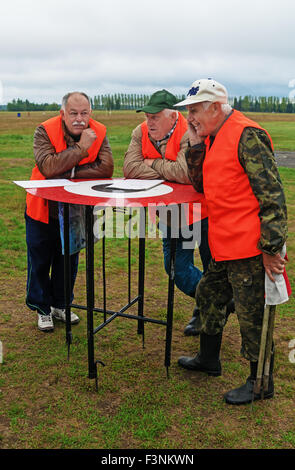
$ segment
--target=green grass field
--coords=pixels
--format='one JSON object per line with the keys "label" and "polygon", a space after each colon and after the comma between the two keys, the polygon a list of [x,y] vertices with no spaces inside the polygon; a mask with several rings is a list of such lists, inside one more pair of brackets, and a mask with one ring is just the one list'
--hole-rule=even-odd
{"label": "green grass field", "polygon": [[[53,334],[44,334],[37,330],[36,315],[25,306],[26,270],[26,249],[24,220],[25,192],[11,181],[29,179],[34,161],[32,150],[33,134],[36,125],[52,115],[35,112],[17,118],[15,113],[0,112],[0,201],[1,207],[0,248],[0,338],[3,348],[3,361],[0,365],[0,448],[9,449],[293,449],[295,445],[294,401],[295,397],[295,364],[289,361],[289,343],[295,336],[294,295],[288,303],[277,308],[275,333],[276,353],[275,376],[276,395],[273,400],[260,401],[244,407],[229,407],[222,399],[223,393],[243,383],[248,375],[248,364],[240,355],[240,336],[236,315],[231,315],[225,328],[221,354],[223,370],[222,376],[217,378],[209,377],[205,374],[184,371],[176,365],[179,355],[195,354],[199,345],[199,339],[184,337],[183,329],[191,317],[194,302],[179,291],[175,291],[172,349],[172,360],[169,379],[164,368],[165,327],[146,323],[144,349],[134,321],[118,318],[95,336],[95,358],[104,362],[106,367],[98,366],[98,392],[93,381],[88,379],[86,313],[80,311],[81,322],[73,328],[73,341],[68,362],[64,324],[57,325]],[[168,281],[164,272],[161,239],[149,239],[147,245],[145,307],[145,315],[162,319],[166,311]],[[117,309],[127,300],[127,240],[108,239],[107,244],[107,266],[108,308]],[[134,112],[95,112],[94,117],[106,124],[115,162],[114,177],[122,176],[122,163],[132,130],[144,117]],[[271,133],[277,150],[295,151],[295,116],[265,114],[252,116]],[[290,259],[287,270],[291,283],[295,285],[294,259],[295,255],[295,169],[279,168],[287,197],[289,220],[288,254]],[[82,251],[75,293],[75,302],[85,304],[85,253]],[[95,246],[96,272],[96,306],[101,306],[102,290],[102,274],[100,269],[101,247],[99,243]],[[136,240],[133,245],[132,272],[132,291],[136,293],[137,281]],[[102,318],[96,313],[94,323],[99,324]],[[129,313],[137,313],[136,305]],[[196,252],[196,264],[201,264]]]}

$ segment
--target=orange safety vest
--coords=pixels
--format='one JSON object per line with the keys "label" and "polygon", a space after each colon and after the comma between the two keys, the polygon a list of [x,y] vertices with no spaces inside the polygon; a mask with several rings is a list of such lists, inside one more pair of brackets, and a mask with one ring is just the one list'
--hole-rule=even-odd
{"label": "orange safety vest", "polygon": [[[258,201],[253,192],[246,174],[238,159],[238,148],[241,135],[246,127],[251,127],[262,129],[257,123],[249,119],[238,111],[234,110],[231,116],[227,119],[218,132],[210,149],[209,147],[210,141],[209,135],[206,140],[206,154],[203,166],[203,178],[204,192],[207,204],[209,221],[209,244],[212,256],[217,261],[240,259],[256,256],[261,253],[257,246],[260,238],[261,228],[259,213],[260,209]],[[272,144],[271,138],[265,130]]]}
{"label": "orange safety vest", "polygon": [[[174,161],[177,159],[177,156],[180,149],[180,142],[188,127],[187,122],[183,115],[179,113],[178,117],[178,121],[174,131],[170,137],[167,144],[165,154],[165,158]],[[142,153],[145,158],[150,158],[154,159],[158,158],[162,158],[160,151],[159,153],[150,140],[148,134],[148,127],[146,122],[141,123],[142,137]]]}
{"label": "orange safety vest", "polygon": [[[180,143],[183,136],[187,130],[188,126],[186,120],[180,112],[178,116],[178,121],[174,131],[168,140],[165,152],[165,158],[174,161],[176,161],[178,153],[180,149]],[[163,158],[161,154],[154,146],[150,140],[148,134],[148,130],[147,123],[144,121],[141,125],[142,135],[142,153],[144,158],[150,158],[154,159],[159,158]],[[204,197],[200,195],[201,211],[192,203],[188,203],[188,210],[189,211],[185,210],[187,224],[189,225],[203,218],[207,217],[207,213],[205,201]]]}
{"label": "orange safety vest", "polygon": [[[42,124],[45,129],[48,136],[57,153],[59,153],[66,149],[67,147],[62,126],[62,121],[61,116],[56,116],[45,121]],[[27,215],[36,220],[44,223],[48,223],[49,219],[48,201],[42,198],[34,196],[28,193],[27,192],[26,203],[27,207],[26,209]],[[79,166],[88,163],[94,162],[96,158],[102,143],[106,135],[106,127],[102,124],[90,118],[89,123],[89,127],[95,131],[97,138],[88,150],[88,157],[83,158],[79,163]],[[39,180],[46,179],[35,163],[35,166],[32,171],[31,180]]]}

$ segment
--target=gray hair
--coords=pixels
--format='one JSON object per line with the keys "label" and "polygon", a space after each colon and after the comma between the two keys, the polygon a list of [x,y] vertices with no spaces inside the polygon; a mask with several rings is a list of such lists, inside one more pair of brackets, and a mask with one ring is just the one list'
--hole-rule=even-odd
{"label": "gray hair", "polygon": [[67,104],[70,97],[73,95],[77,94],[82,96],[86,98],[91,108],[91,103],[89,98],[88,95],[83,92],[69,92],[62,98],[62,102],[61,109],[64,110],[65,110]]}
{"label": "gray hair", "polygon": [[178,111],[175,109],[176,110],[172,109],[166,108],[163,110],[164,112],[165,117],[169,117],[171,114],[176,112],[176,113],[178,117]]}
{"label": "gray hair", "polygon": [[[228,103],[223,103],[225,104],[221,104],[221,108],[223,113],[227,115],[228,114],[231,112],[232,108]],[[205,102],[202,102],[204,110],[207,110],[212,103],[213,102],[207,101],[203,101]]]}

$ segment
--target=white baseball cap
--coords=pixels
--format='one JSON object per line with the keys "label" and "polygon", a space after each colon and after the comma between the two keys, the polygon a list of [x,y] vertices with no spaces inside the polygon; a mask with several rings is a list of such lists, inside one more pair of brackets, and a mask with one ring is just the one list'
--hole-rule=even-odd
{"label": "white baseball cap", "polygon": [[193,82],[187,94],[187,98],[184,100],[174,105],[175,106],[185,106],[200,102],[208,101],[213,102],[227,103],[228,97],[227,91],[225,87],[216,81],[210,78],[206,79],[200,79]]}

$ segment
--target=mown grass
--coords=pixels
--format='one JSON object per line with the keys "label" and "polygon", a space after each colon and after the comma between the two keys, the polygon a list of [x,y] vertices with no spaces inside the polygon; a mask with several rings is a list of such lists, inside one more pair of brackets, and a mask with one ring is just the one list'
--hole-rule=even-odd
{"label": "mown grass", "polygon": [[[78,312],[82,320],[73,329],[73,339],[68,362],[64,325],[58,323],[53,334],[45,334],[38,331],[36,325],[36,315],[25,307],[26,253],[24,220],[25,192],[12,183],[13,179],[29,179],[33,163],[32,144],[34,127],[51,114],[31,113],[17,120],[15,113],[0,113],[0,202],[1,206],[0,233],[0,339],[3,345],[4,359],[0,367],[0,447],[4,449],[86,449],[206,449],[210,448],[227,449],[290,449],[295,447],[294,398],[295,394],[295,365],[289,362],[289,341],[295,337],[294,298],[277,309],[275,337],[276,347],[276,363],[275,372],[276,394],[275,399],[258,402],[242,407],[228,407],[222,399],[223,393],[241,384],[248,375],[248,364],[240,356],[240,336],[236,315],[231,315],[225,329],[222,350],[223,375],[217,379],[201,374],[187,372],[177,367],[177,358],[183,354],[195,354],[200,340],[183,336],[183,328],[191,317],[194,302],[176,289],[174,305],[172,359],[168,379],[164,365],[165,328],[150,324],[145,325],[144,346],[135,321],[118,318],[95,336],[95,357],[106,365],[98,365],[98,392],[87,376],[87,336],[85,311]],[[167,276],[164,272],[161,239],[147,239],[145,294],[145,315],[157,318],[165,317],[167,302]],[[127,300],[127,239],[108,239],[106,243],[107,251],[107,306],[111,309],[120,308]],[[132,130],[142,120],[142,116],[132,112],[104,113],[95,113],[95,117],[106,123],[115,161],[115,176],[122,176],[122,163]],[[279,168],[288,201],[289,223],[288,253],[289,257],[288,274],[293,286],[295,282],[294,258],[295,254],[295,169]],[[274,122],[274,115],[254,117],[272,127],[272,133],[277,141],[276,148],[295,150],[294,122]],[[79,270],[75,293],[75,302],[86,304],[85,272],[85,253],[81,252]],[[101,243],[95,245],[95,264],[96,306],[102,305]],[[132,294],[137,294],[137,240],[132,241]],[[100,323],[101,315],[97,313],[94,317],[95,325]],[[130,313],[136,313],[136,305]]]}

